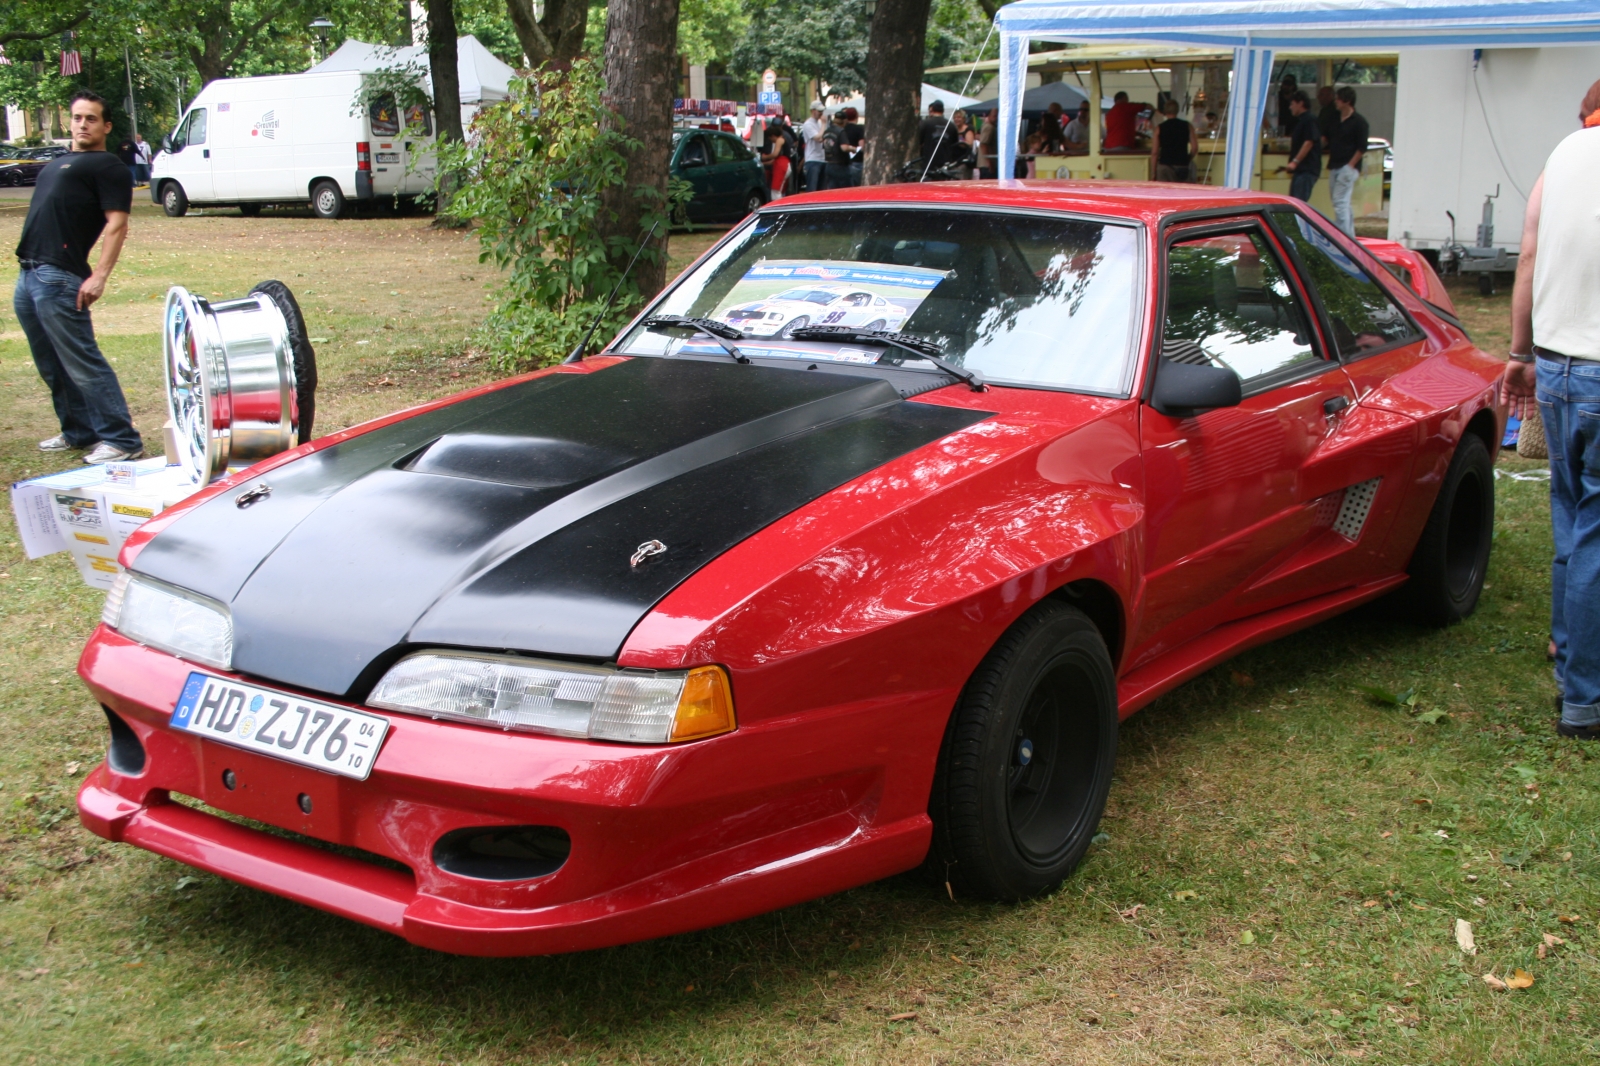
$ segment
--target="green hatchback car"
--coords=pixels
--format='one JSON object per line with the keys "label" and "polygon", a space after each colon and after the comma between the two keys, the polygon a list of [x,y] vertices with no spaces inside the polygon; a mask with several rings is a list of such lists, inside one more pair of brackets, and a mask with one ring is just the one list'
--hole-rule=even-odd
{"label": "green hatchback car", "polygon": [[675,130],[671,171],[672,176],[686,180],[693,186],[693,197],[687,207],[688,219],[695,222],[737,220],[767,203],[767,183],[762,164],[740,137],[723,131],[685,128]]}

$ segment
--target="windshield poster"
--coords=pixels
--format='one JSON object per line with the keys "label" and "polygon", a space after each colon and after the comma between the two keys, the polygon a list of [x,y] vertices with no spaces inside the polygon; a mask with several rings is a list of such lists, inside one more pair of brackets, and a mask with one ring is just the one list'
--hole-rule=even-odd
{"label": "windshield poster", "polygon": [[[831,260],[765,260],[752,266],[709,316],[739,329],[749,337],[783,341],[795,330],[810,326],[835,326],[866,330],[898,331],[945,276],[948,272],[927,268]],[[815,349],[787,351],[780,346],[769,354],[803,356],[816,354]],[[877,352],[861,353],[862,361],[876,361]]]}

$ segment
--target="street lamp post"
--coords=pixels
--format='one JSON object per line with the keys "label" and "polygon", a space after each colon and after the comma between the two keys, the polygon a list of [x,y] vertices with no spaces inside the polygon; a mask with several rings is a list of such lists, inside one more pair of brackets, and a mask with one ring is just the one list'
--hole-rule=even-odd
{"label": "street lamp post", "polygon": [[309,24],[309,28],[317,35],[319,44],[319,61],[327,58],[327,47],[329,31],[335,26],[327,17],[318,17]]}

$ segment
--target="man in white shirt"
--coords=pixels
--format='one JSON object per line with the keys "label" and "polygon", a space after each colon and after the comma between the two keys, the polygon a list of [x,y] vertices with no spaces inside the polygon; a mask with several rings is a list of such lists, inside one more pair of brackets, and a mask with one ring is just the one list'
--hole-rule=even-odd
{"label": "man in white shirt", "polygon": [[1552,153],[1529,196],[1512,300],[1511,349],[1502,387],[1503,398],[1523,417],[1530,417],[1535,399],[1544,423],[1550,454],[1551,513],[1555,550],[1552,571],[1552,620],[1560,736],[1589,740],[1600,739],[1600,305],[1592,296],[1600,287],[1600,187],[1593,179],[1600,166],[1600,81],[1595,82],[1580,105],[1579,118],[1583,128],[1565,138]]}
{"label": "man in white shirt", "polygon": [[823,187],[826,164],[825,151],[821,139],[829,124],[825,116],[825,106],[821,100],[813,100],[810,106],[810,116],[803,125],[801,132],[804,150],[804,171],[806,192],[820,191]]}
{"label": "man in white shirt", "polygon": [[148,185],[151,172],[152,150],[141,134],[135,134],[136,160],[135,167],[136,185]]}

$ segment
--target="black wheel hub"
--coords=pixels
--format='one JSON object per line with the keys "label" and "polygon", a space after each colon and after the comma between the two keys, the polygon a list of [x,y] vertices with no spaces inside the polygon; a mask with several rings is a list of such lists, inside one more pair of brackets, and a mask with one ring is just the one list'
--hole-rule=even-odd
{"label": "black wheel hub", "polygon": [[1007,818],[1018,851],[1031,862],[1046,866],[1058,860],[1071,842],[1094,784],[1096,760],[1102,739],[1092,715],[1074,714],[1069,704],[1075,694],[1091,691],[1092,679],[1082,667],[1066,661],[1042,673],[1030,695],[1012,737],[1012,755],[1007,782]]}

